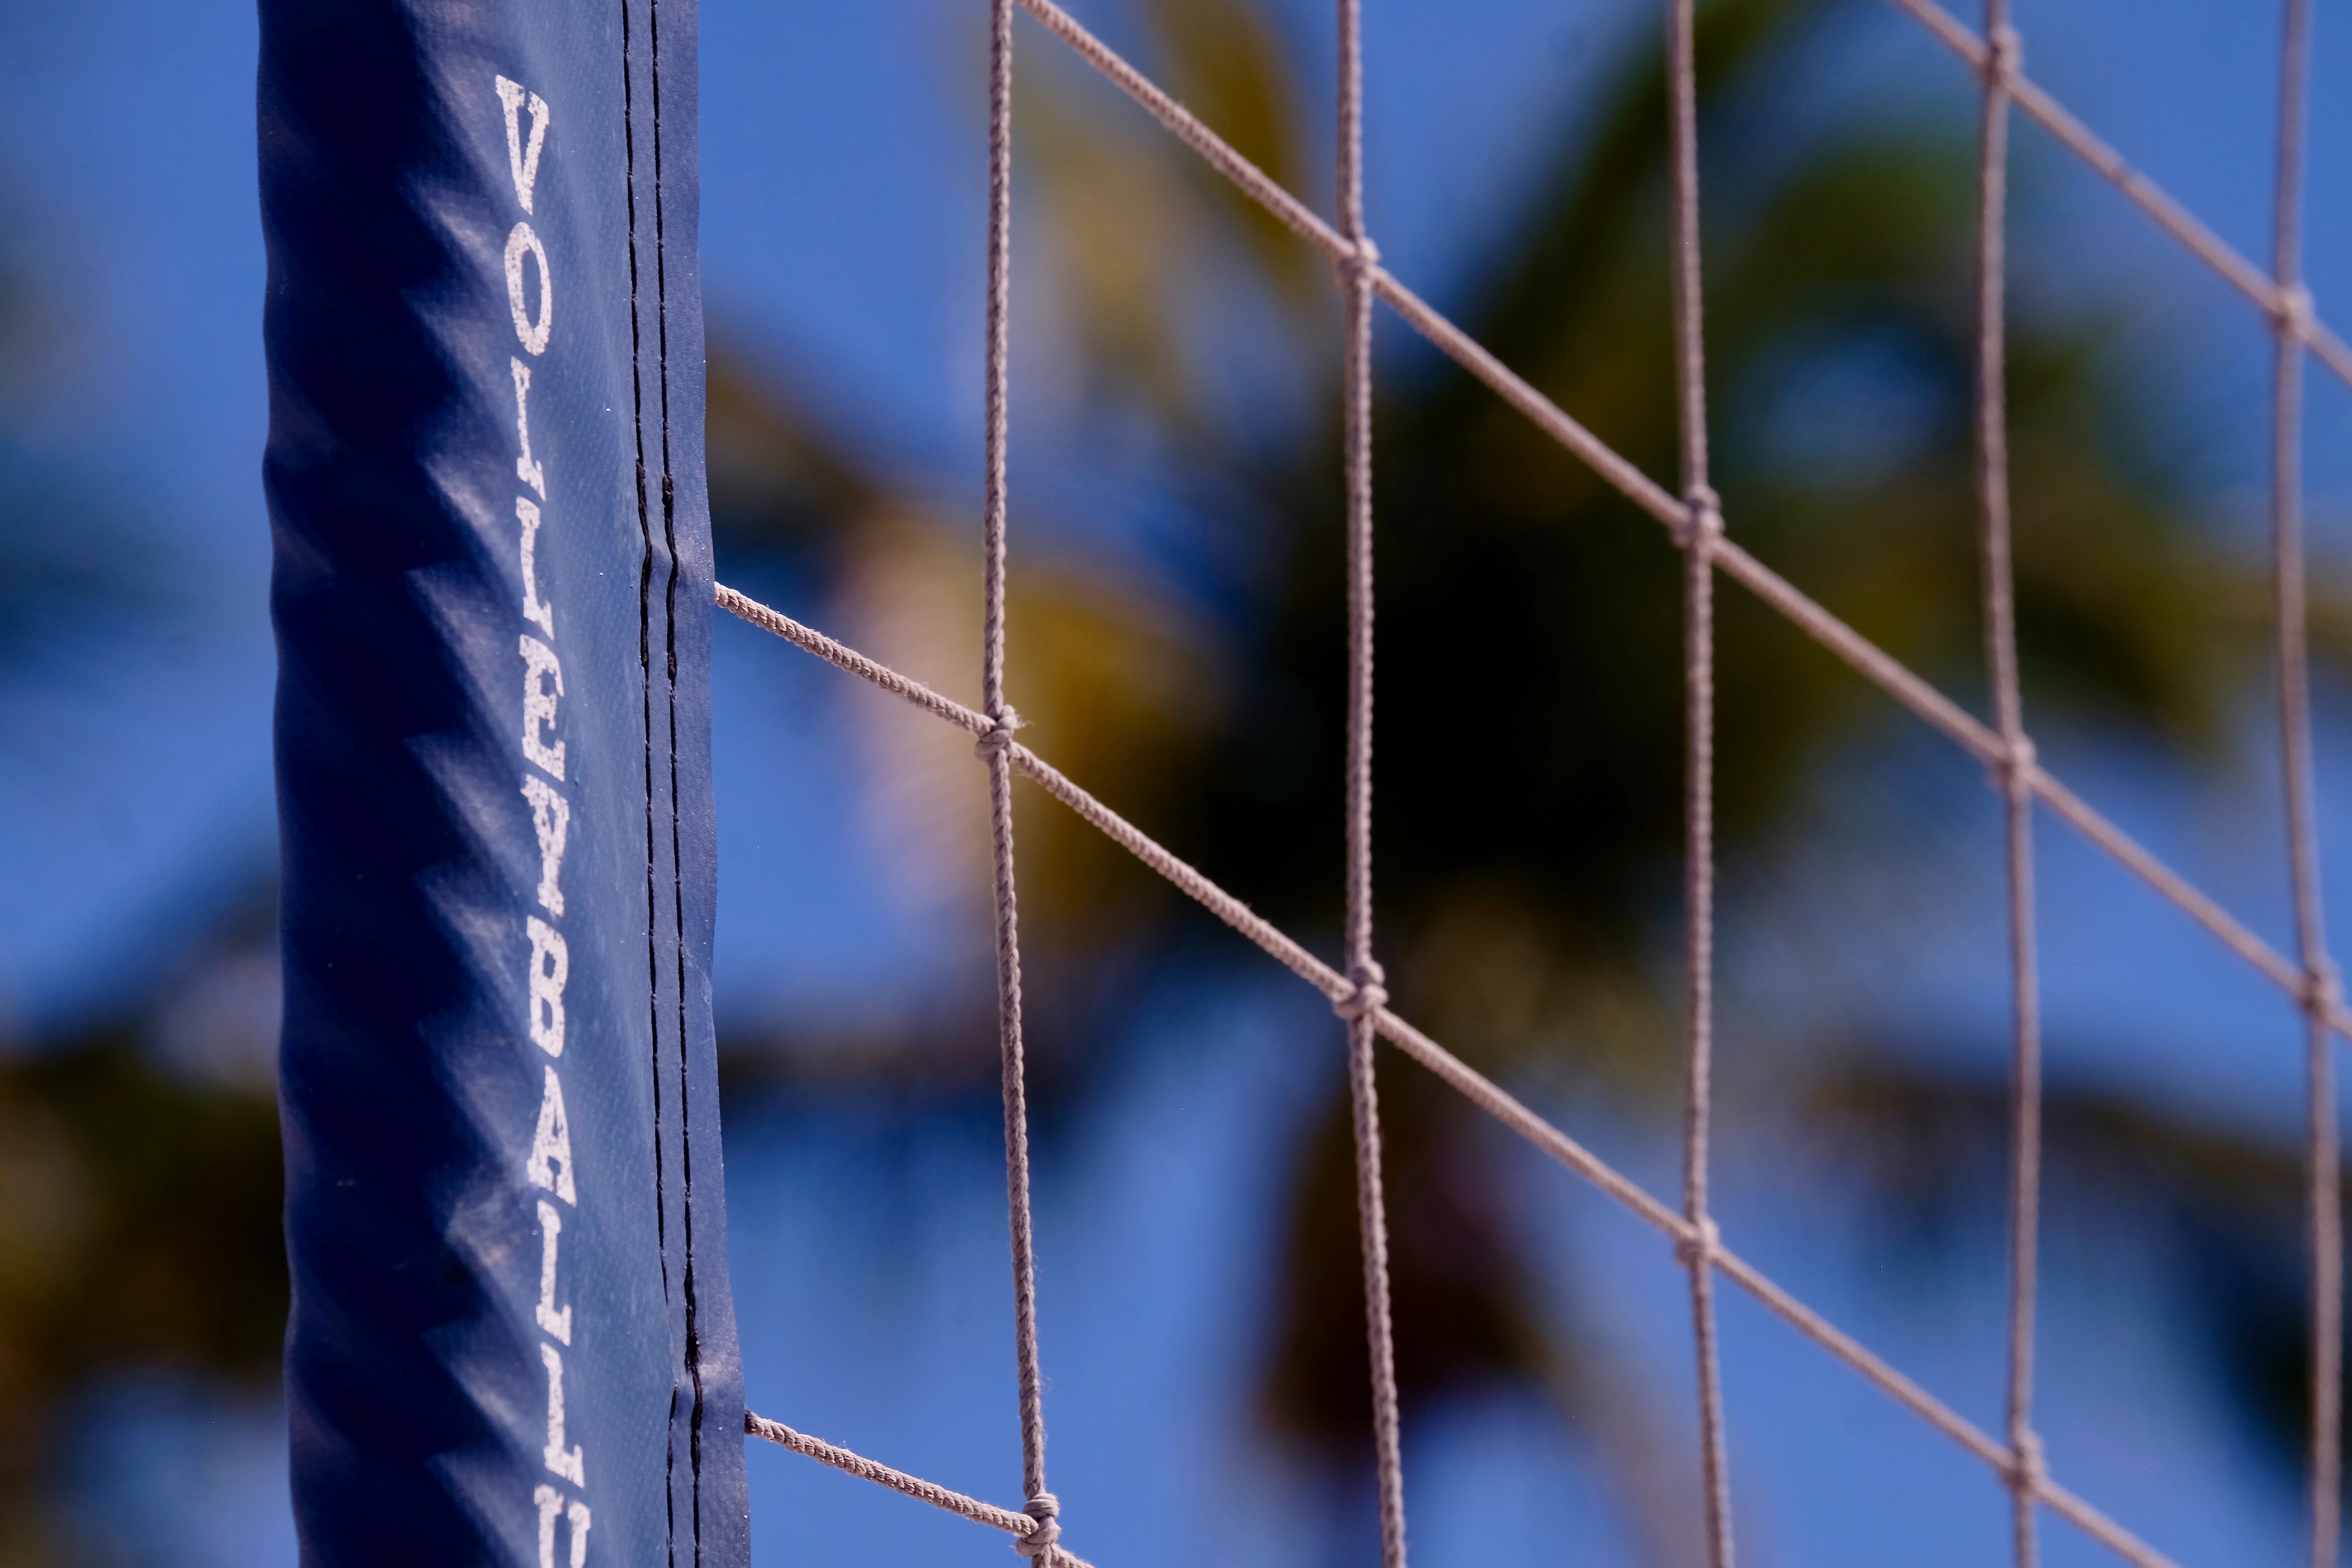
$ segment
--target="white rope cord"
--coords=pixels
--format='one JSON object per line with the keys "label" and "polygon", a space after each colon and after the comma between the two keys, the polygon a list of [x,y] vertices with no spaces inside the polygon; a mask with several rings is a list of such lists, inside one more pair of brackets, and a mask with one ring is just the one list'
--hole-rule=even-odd
{"label": "white rope cord", "polygon": [[2307,1087],[2307,1165],[2311,1262],[2310,1436],[2311,1546],[2315,1568],[2334,1568],[2339,1534],[2343,1265],[2340,1213],[2340,1161],[2334,1067],[2327,1016],[2338,984],[2326,942],[2314,795],[2302,511],[2303,323],[2310,306],[2301,281],[2302,209],[2307,112],[2309,0],[2285,0],[2281,48],[2273,267],[2284,309],[2275,317],[2273,497],[2274,595],[2281,756],[2294,921],[2304,974]]}
{"label": "white rope cord", "polygon": [[[1345,305],[1342,382],[1348,549],[1347,893],[1343,975],[1014,741],[1019,719],[1003,697],[1006,431],[1009,333],[1012,0],[992,0],[982,710],[968,709],[720,584],[718,605],[973,733],[990,776],[1000,1019],[1026,1504],[1021,1513],[997,1509],[750,1415],[748,1432],[1011,1534],[1023,1555],[1087,1568],[1056,1545],[1058,1504],[1045,1484],[1009,779],[1021,772],[1323,994],[1347,1025],[1384,1568],[1405,1568],[1404,1514],[1372,1042],[1382,1036],[1485,1110],[1667,1236],[1689,1274],[1696,1358],[1706,1528],[1711,1568],[1734,1563],[1713,1281],[1718,1271],[1822,1348],[1991,1467],[2011,1494],[2015,1562],[2037,1568],[2037,1510],[2043,1505],[2141,1568],[2170,1568],[2169,1561],[2049,1477],[2032,1420],[2042,1110],[2031,806],[2037,798],[2295,999],[2307,1019],[2313,1316],[2312,1542],[2315,1568],[2334,1563],[2338,1527],[2342,1268],[2331,1033],[2352,1036],[2321,921],[2313,792],[2301,514],[2301,363],[2306,350],[2352,384],[2352,350],[2316,320],[2299,278],[2309,0],[2285,0],[2273,274],[2266,277],[2025,78],[2007,0],[1986,0],[1982,39],[1929,0],[1896,0],[1979,75],[1978,443],[1988,673],[1995,721],[1989,727],[1731,542],[1707,474],[1692,0],[1667,0],[1673,279],[1683,498],[1672,496],[1381,268],[1362,217],[1360,0],[1336,0],[1339,27],[1339,226],[1328,225],[1049,0],[1017,3],[1334,265]],[[1685,1199],[1679,1215],[1391,1012],[1373,953],[1370,843],[1373,628],[1370,306],[1374,297],[1666,527],[1685,554],[1686,778]],[[1989,1436],[1724,1247],[1707,1205],[1713,1034],[1713,583],[1719,570],[1989,767],[2005,808],[2013,1019],[2007,1442]],[[2013,102],[2270,315],[2276,342],[2273,510],[2281,726],[2299,963],[2289,960],[2039,767],[2023,722],[2015,638],[2003,376],[2007,126]]]}
{"label": "white rope cord", "polygon": [[1718,1230],[1708,1211],[1712,1116],[1714,895],[1714,554],[1726,531],[1719,501],[1708,480],[1695,51],[1695,0],[1669,0],[1666,8],[1671,178],[1670,260],[1676,360],[1682,488],[1688,521],[1677,537],[1684,552],[1685,729],[1684,1215],[1690,1239],[1676,1247],[1689,1278],[1703,1490],[1703,1520],[1710,1568],[1733,1568],[1734,1550],[1714,1290]]}
{"label": "white rope cord", "polygon": [[2046,1464],[2032,1422],[2042,1134],[2042,1079],[2032,836],[2032,742],[2024,728],[2016,644],[2005,392],[2005,247],[2009,107],[2021,57],[2020,38],[2009,21],[2008,0],[1986,0],[1987,49],[1979,132],[1978,241],[1979,331],[1976,414],[1988,681],[2004,755],[1994,770],[2003,801],[2012,1003],[2009,1343],[2006,1424],[2014,1559],[2019,1568],[2036,1568],[2039,1560],[2038,1510]]}
{"label": "white rope cord", "polygon": [[[1046,1527],[1027,1513],[1002,1509],[892,1468],[770,1419],[746,1412],[745,1432],[855,1476],[1014,1536],[1017,1546],[1033,1539]],[[1092,1568],[1091,1564],[1063,1549],[1055,1548],[1058,1561],[1071,1568]]]}
{"label": "white rope cord", "polygon": [[1332,1005],[1345,1026],[1373,1426],[1375,1468],[1383,1568],[1406,1568],[1405,1518],[1402,1470],[1402,1422],[1395,1368],[1372,1013],[1386,998],[1382,971],[1373,953],[1371,812],[1374,681],[1374,621],[1371,359],[1373,300],[1370,277],[1379,252],[1366,233],[1363,204],[1362,77],[1360,0],[1337,0],[1339,61],[1337,104],[1337,205],[1347,253],[1337,270],[1345,309],[1342,378],[1346,537],[1348,704],[1345,773],[1345,951],[1349,991]]}
{"label": "white rope cord", "polygon": [[986,762],[991,805],[992,887],[1011,1256],[1014,1298],[1015,1348],[1024,1468],[1024,1511],[1039,1527],[1015,1541],[1016,1552],[1055,1568],[1059,1501],[1046,1487],[1042,1375],[1035,1310],[1035,1289],[1010,765],[1005,750],[1019,719],[1004,697],[1010,278],[1011,265],[1012,0],[991,0],[990,158],[984,442],[982,707],[991,722],[976,748]]}
{"label": "white rope cord", "polygon": [[[1727,538],[1713,546],[1717,567],[1910,711],[1990,766],[2004,764],[2009,753],[1999,734]],[[1386,271],[1374,268],[1374,290],[1405,321],[1679,538],[1690,521],[1687,508]],[[1333,261],[1343,261],[1349,249],[1338,233],[1048,0],[1019,0],[1020,4],[1209,163]],[[2029,770],[2033,793],[2050,808],[2299,1003],[2308,989],[2304,971],[2037,764]],[[2328,1001],[2326,1017],[2335,1032],[2352,1038],[2352,1016],[2339,997]]]}
{"label": "white rope cord", "polygon": [[[1383,1005],[1370,1015],[1379,1033],[1470,1101],[1666,1237],[1679,1248],[1698,1245],[1699,1236],[1679,1214]],[[1355,994],[1348,977],[1121,817],[1016,740],[1005,745],[1012,765],[1335,1004]],[[2009,1449],[1729,1250],[1717,1236],[1709,1244],[1716,1268],[1817,1345],[2004,1476],[2012,1466]],[[992,728],[986,717],[721,584],[715,594],[719,606],[978,736]],[[2045,1482],[2042,1499],[2051,1508],[2141,1568],[2176,1568],[2169,1560],[2055,1482]]]}
{"label": "white rope cord", "polygon": [[[2306,311],[2297,314],[2291,289],[2245,258],[2169,195],[2136,169],[2041,88],[2021,75],[2012,79],[2008,94],[2018,106],[2165,230],[2273,320],[2288,320],[2296,336],[2340,378],[2352,386],[2352,346]],[[1987,68],[1989,45],[1931,0],[1889,0],[1890,4],[1916,19],[1979,75]]]}

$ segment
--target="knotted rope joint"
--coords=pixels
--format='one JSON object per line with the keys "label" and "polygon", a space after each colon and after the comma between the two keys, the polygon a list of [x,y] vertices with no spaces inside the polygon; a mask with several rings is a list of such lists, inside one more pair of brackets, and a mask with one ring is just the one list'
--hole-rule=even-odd
{"label": "knotted rope joint", "polygon": [[2302,999],[2305,1009],[2324,1018],[2336,1010],[2342,1003],[2343,990],[2340,970],[2332,959],[2323,957],[2311,965],[2305,976]]}
{"label": "knotted rope joint", "polygon": [[1350,990],[1332,1000],[1333,1012],[1339,1017],[1349,1022],[1375,1015],[1390,999],[1384,985],[1384,972],[1377,963],[1368,962],[1351,968],[1349,978]]}
{"label": "knotted rope joint", "polygon": [[1678,548],[1688,550],[1702,544],[1709,548],[1725,535],[1725,526],[1719,497],[1713,488],[1704,483],[1691,485],[1685,498],[1685,511],[1683,520],[1673,527],[1673,538]]}
{"label": "knotted rope joint", "polygon": [[2047,1469],[2043,1446],[2039,1435],[2029,1430],[2018,1435],[2012,1447],[2005,1478],[2007,1485],[2021,1497],[2038,1498],[2047,1485]]}
{"label": "knotted rope joint", "polygon": [[989,717],[990,727],[980,732],[974,745],[975,754],[984,760],[994,752],[1006,752],[1014,744],[1014,731],[1023,727],[1023,721],[1015,710],[1008,704],[1002,707],[998,713]]}
{"label": "knotted rope joint", "polygon": [[1987,763],[1988,780],[1995,790],[2015,796],[2031,795],[2038,766],[2038,751],[2031,738],[2021,733],[2009,741],[2004,753]]}
{"label": "knotted rope joint", "polygon": [[2315,328],[2315,309],[2313,297],[2308,288],[2299,282],[2281,286],[2276,291],[2273,312],[2277,330],[2282,333],[2298,342],[2309,342]]}
{"label": "knotted rope joint", "polygon": [[1983,74],[1987,87],[2008,89],[2021,72],[2023,60],[2022,37],[2013,26],[2002,23],[1990,29],[1986,39]]}
{"label": "knotted rope joint", "polygon": [[1024,1502],[1023,1512],[1037,1522],[1034,1529],[1013,1542],[1015,1552],[1026,1557],[1038,1558],[1048,1553],[1059,1538],[1058,1500],[1052,1492],[1040,1492]]}
{"label": "knotted rope joint", "polygon": [[1334,256],[1331,262],[1336,279],[1343,289],[1350,282],[1359,279],[1368,279],[1378,271],[1381,253],[1372,239],[1367,235],[1357,239],[1350,250],[1344,250]]}
{"label": "knotted rope joint", "polygon": [[1685,1233],[1676,1237],[1675,1247],[1676,1260],[1685,1268],[1694,1268],[1703,1261],[1712,1268],[1722,1249],[1719,1228],[1712,1217],[1702,1217],[1691,1225]]}

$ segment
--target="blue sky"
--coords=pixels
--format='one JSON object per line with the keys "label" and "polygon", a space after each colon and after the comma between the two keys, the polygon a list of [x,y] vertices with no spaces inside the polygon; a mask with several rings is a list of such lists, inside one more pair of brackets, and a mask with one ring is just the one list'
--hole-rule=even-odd
{"label": "blue sky", "polygon": [[[257,474],[267,411],[257,328],[262,274],[251,159],[251,17],[244,5],[95,0],[21,16],[12,29],[2,196],[30,215],[61,338],[38,399],[58,445],[84,454],[142,519],[175,598],[153,634],[93,651],[75,685],[22,703],[0,779],[12,862],[26,872],[0,890],[0,1005],[35,1022],[73,1012],[194,919],[208,871],[238,866],[268,839],[266,538]],[[979,193],[969,26],[947,0],[842,9],[719,2],[705,13],[705,256],[714,321],[824,388],[821,411],[952,491],[976,471]],[[1647,12],[1617,0],[1496,4],[1371,7],[1369,168],[1373,214],[1394,268],[1440,301],[1500,224],[1538,137]],[[2266,256],[2272,33],[2232,5],[2074,0],[2024,8],[2033,73],[2249,255]],[[2265,348],[2252,310],[2030,128],[2018,133],[2037,222],[2063,226],[2062,286],[2143,298],[2165,327],[2144,349],[2168,374],[2162,385],[2210,436],[2217,503],[2247,516],[2259,505]],[[1939,47],[1891,11],[1855,5],[1854,23],[1786,87],[1791,114],[1845,112],[1874,100],[1964,118],[1969,81]],[[2316,94],[2310,268],[2323,308],[2352,280],[2352,208],[2326,197],[2352,175],[2352,103]],[[2314,530],[2323,550],[2343,533],[2352,404],[2340,385],[2314,375]],[[2347,50],[2322,24],[2317,80]]]}
{"label": "blue sky", "polygon": [[[0,1017],[27,1030],[75,1016],[162,962],[270,851],[259,243],[253,185],[250,7],[211,0],[84,0],[17,8],[0,37],[0,199],[28,214],[57,324],[38,424],[140,517],[169,596],[153,627],[92,647],[70,676],[0,707]],[[1192,1556],[1298,1562],[1317,1522],[1244,1442],[1249,1300],[1269,1256],[1264,1193],[1328,1059],[1300,1052],[1317,1016],[1276,984],[1137,1000],[1144,1044],[1095,1128],[1058,1143],[1041,1192],[1062,1493],[1089,1500],[1088,1554],[1128,1568]],[[978,470],[980,178],[978,12],[953,0],[883,0],[855,7],[705,0],[705,261],[713,321],[824,391],[823,416],[867,437],[953,499]],[[997,1152],[985,1127],[931,1150],[887,1192],[862,1188],[887,1128],[775,1112],[737,1131],[731,1194],[754,1405],[987,1496],[1010,1494]],[[1391,267],[1442,303],[1501,224],[1538,140],[1653,12],[1615,0],[1371,1],[1368,27],[1370,215]],[[723,995],[761,1011],[815,1005],[926,941],[876,882],[852,821],[858,785],[821,744],[842,714],[825,671],[724,627],[719,672]],[[2000,1498],[1983,1476],[1775,1326],[1735,1302],[1726,1312],[1739,1490],[1754,1563],[1858,1560],[1902,1539],[1906,1561],[1983,1562],[2000,1546]],[[2031,72],[2245,253],[2266,258],[2275,18],[2226,0],[2020,0]],[[2056,831],[2045,833],[2043,914],[2053,1027],[2113,1042],[2105,1067],[2263,1121],[2288,1113],[2298,1076],[2285,1009],[2184,923]],[[2146,1317],[2123,1309],[2128,1263],[2083,1263],[2050,1323],[2052,1450],[2070,1480],[2191,1563],[2291,1552],[2294,1514],[2225,1436]],[[2259,518],[2266,346],[2253,312],[2029,127],[2017,134],[2046,286],[2085,300],[2124,297],[2161,327],[2130,348],[2195,438],[2218,517]],[[1421,1561],[1622,1561],[1606,1510],[1543,1421],[1509,1410],[1469,1412],[1414,1458]],[[2000,1373],[1995,1304],[1973,1283],[1925,1311],[1874,1288],[1826,1197],[1782,1173],[1741,1169],[1732,1148],[1727,1219],[1810,1295],[1989,1424]],[[189,1397],[104,1462],[133,1474],[121,1529],[146,1563],[268,1562],[287,1552],[272,1413]],[[2059,758],[2076,784],[2277,941],[2285,910],[2261,712],[2249,711],[2244,767],[2194,782],[2106,752]],[[1990,865],[1896,861],[1815,889],[1847,909],[1916,908],[1921,877],[1958,890],[1906,954],[1902,1005],[1980,1018],[1999,1009]],[[1965,125],[1973,95],[1958,63],[1892,10],[1864,5],[1779,91],[1792,116],[1895,110]],[[845,1532],[883,1555],[996,1562],[1001,1543],[767,1453],[753,1455],[761,1560],[805,1556]],[[1507,1162],[1559,1255],[1617,1280],[1613,1331],[1668,1388],[1681,1373],[1676,1280],[1658,1246],[1531,1161]],[[2317,93],[2309,272],[2324,314],[2352,315],[2352,94]],[[2352,538],[2352,395],[2315,375],[2312,442],[2315,547],[2340,561]],[[2332,892],[2352,895],[2352,731],[2331,715],[2321,757]],[[2323,6],[2316,81],[2352,80],[2352,33]],[[1841,811],[1921,777],[1899,769],[1823,806]],[[2254,1043],[2220,1062],[2189,1049],[2219,1036]],[[1318,9],[1285,5],[1298,37],[1318,37]],[[2053,1527],[2053,1562],[2095,1560]],[[1618,1152],[1664,1188],[1655,1150]],[[1767,995],[1780,950],[1749,944]]]}

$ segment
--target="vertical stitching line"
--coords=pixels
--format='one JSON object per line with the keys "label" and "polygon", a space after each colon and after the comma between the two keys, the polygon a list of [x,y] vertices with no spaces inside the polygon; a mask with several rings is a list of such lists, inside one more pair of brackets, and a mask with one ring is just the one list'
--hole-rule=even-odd
{"label": "vertical stitching line", "polygon": [[[644,546],[640,574],[640,664],[643,685],[645,826],[649,1050],[657,1254],[665,1302],[670,1300],[672,1289],[667,1247],[667,1184],[662,1127],[657,882],[653,853],[655,839],[651,608],[654,544],[644,437],[644,371],[642,362],[642,298],[639,259],[634,81],[635,54],[630,0],[621,0],[625,173],[624,185],[627,228],[635,472],[638,516]],[[669,1533],[675,1536],[675,1447],[665,1438],[665,1498]],[[677,1412],[675,1385],[665,1431]]]}
{"label": "vertical stitching line", "polygon": [[695,1563],[701,1561],[701,1447],[706,1399],[698,1332],[698,1307],[694,1246],[694,1207],[687,948],[681,842],[677,714],[677,587],[679,571],[676,524],[667,323],[666,205],[662,141],[662,73],[660,51],[660,0],[651,0],[648,8],[649,69],[652,106],[656,330],[659,395],[662,517],[668,560],[665,601],[672,887],[677,994],[676,998],[684,1258],[682,1286],[685,1365],[694,1394],[688,1425],[691,1492],[690,1518]]}

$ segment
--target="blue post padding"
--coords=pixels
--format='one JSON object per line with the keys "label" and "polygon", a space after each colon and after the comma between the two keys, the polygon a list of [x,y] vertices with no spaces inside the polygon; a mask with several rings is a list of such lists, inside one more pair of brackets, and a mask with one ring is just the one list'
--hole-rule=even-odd
{"label": "blue post padding", "polygon": [[307,1564],[563,1568],[658,1563],[740,1568],[748,1560],[740,1373],[729,1281],[709,971],[715,876],[707,679],[712,566],[702,461],[703,342],[698,278],[694,0],[263,0],[259,105],[272,416],[265,474],[273,515],[287,1001],[281,1080],[294,1300],[287,1361],[296,1513]]}

